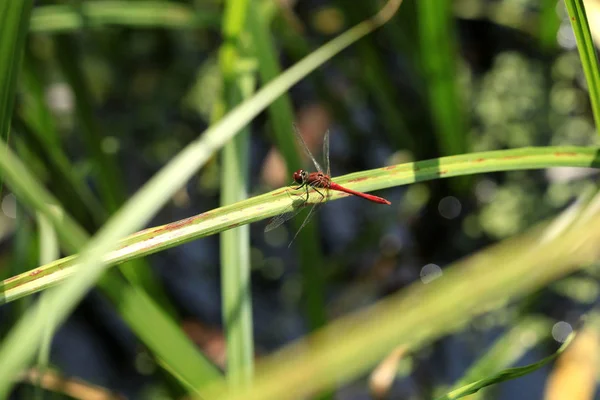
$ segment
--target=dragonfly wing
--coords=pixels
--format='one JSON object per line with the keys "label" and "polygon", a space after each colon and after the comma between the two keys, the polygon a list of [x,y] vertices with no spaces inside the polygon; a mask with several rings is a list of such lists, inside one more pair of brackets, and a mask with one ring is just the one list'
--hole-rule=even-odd
{"label": "dragonfly wing", "polygon": [[308,157],[313,163],[315,167],[318,171],[322,172],[323,170],[310,151],[299,130],[295,124],[293,124],[293,126],[296,138],[303,150]]}
{"label": "dragonfly wing", "polygon": [[318,207],[323,203],[315,203],[311,208],[308,214],[297,231],[292,239],[289,244],[288,247],[289,248],[300,232],[309,221],[310,221],[311,217],[316,210],[318,210]]}
{"label": "dragonfly wing", "polygon": [[[302,207],[306,204],[307,199],[299,200],[302,205],[296,204],[289,207],[281,214],[273,218],[266,226],[264,231],[268,232],[280,226],[284,223],[297,215],[301,211],[306,207]],[[309,221],[314,214],[323,203],[325,199],[325,195],[322,194],[317,187],[313,187],[314,190],[321,194],[321,199],[317,202],[313,203],[308,214],[304,220],[289,244],[288,247],[290,247],[292,243],[296,238],[298,234],[302,229]],[[329,194],[329,191],[327,191],[327,198]]]}
{"label": "dragonfly wing", "polygon": [[299,213],[303,209],[302,207],[294,208],[290,208],[283,213],[271,219],[265,228],[264,232],[268,232],[277,228],[287,221],[291,219]]}
{"label": "dragonfly wing", "polygon": [[329,130],[327,130],[324,136],[323,145],[323,156],[325,163],[325,167],[326,175],[330,177],[330,169],[329,148]]}

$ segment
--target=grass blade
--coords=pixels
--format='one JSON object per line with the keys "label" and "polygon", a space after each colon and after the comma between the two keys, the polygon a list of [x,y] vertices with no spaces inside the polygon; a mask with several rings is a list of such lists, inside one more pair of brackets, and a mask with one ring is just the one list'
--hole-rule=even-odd
{"label": "grass blade", "polygon": [[[426,284],[419,281],[401,292],[389,296],[376,304],[333,322],[320,331],[279,351],[258,364],[255,382],[250,390],[232,393],[220,385],[208,391],[215,397],[228,400],[281,399],[291,392],[296,396],[308,396],[320,390],[338,385],[362,375],[400,344],[410,351],[460,328],[474,317],[502,306],[517,297],[542,287],[559,278],[597,260],[598,254],[597,242],[600,238],[600,194],[586,207],[579,207],[571,224],[563,229],[560,235],[548,235],[547,224],[539,226],[522,235],[507,240],[446,267],[442,278]],[[490,268],[490,261],[498,262],[503,268]]]}
{"label": "grass blade", "polygon": [[[103,202],[103,208],[107,210],[109,214],[115,213],[125,200],[125,191],[118,166],[117,157],[103,151],[102,141],[107,137],[101,128],[101,125],[94,114],[94,100],[81,68],[73,58],[71,54],[76,54],[78,50],[70,37],[66,35],[59,35],[56,40],[59,64],[67,81],[73,90],[75,97],[75,112],[80,126],[79,135],[83,140],[89,156],[93,172],[92,176],[97,184],[99,194]],[[141,259],[121,265],[119,269],[132,285],[142,287],[161,307],[169,312],[173,317],[177,315],[160,282],[155,278],[148,263]],[[107,219],[103,218],[101,223]]]}
{"label": "grass blade", "polygon": [[488,377],[463,386],[437,399],[438,400],[452,400],[464,397],[477,392],[483,388],[491,385],[509,380],[515,379],[535,371],[553,361],[565,351],[575,336],[572,334],[566,342],[553,354],[535,363],[520,367],[510,368]]}
{"label": "grass blade", "polygon": [[[192,392],[197,392],[198,388],[207,382],[219,379],[220,375],[216,368],[199,353],[195,346],[152,300],[147,294],[129,285],[117,274],[108,273],[100,280],[99,284],[104,293],[114,302],[121,315],[138,336],[154,353],[163,367],[173,374]],[[67,253],[72,253],[83,247],[88,239],[88,234],[59,207],[56,200],[48,194],[10,150],[0,140],[0,149],[6,157],[0,157],[0,168],[6,175],[7,181],[21,201],[38,210],[52,223],[61,239],[61,244]],[[43,303],[44,314],[54,313],[48,303]],[[28,280],[34,278],[36,274],[29,274]],[[165,337],[170,337],[169,342],[161,339]],[[56,265],[63,261],[59,261],[51,264]],[[43,323],[46,318],[39,317]],[[60,275],[60,267],[56,272]],[[74,260],[73,256],[67,259]],[[9,385],[13,382],[4,382]]]}
{"label": "grass blade", "polygon": [[[60,253],[57,236],[51,223],[43,214],[38,213],[38,222],[40,241],[40,265],[49,263],[59,258]],[[49,365],[51,345],[54,332],[52,329],[47,329],[42,340],[37,359],[37,367],[40,372],[40,380],[42,375],[47,371]],[[41,381],[37,383],[35,394],[37,399],[43,399],[42,385]],[[44,310],[46,305],[42,304],[39,309]],[[51,318],[51,314],[45,313],[46,318]]]}
{"label": "grass blade", "polygon": [[83,225],[102,222],[106,217],[105,209],[95,195],[83,180],[74,172],[76,171],[62,147],[62,143],[44,96],[44,87],[40,78],[40,69],[31,57],[26,57],[23,67],[22,82],[23,100],[19,108],[18,113],[13,121],[12,126],[17,135],[22,137],[33,154],[35,154],[48,170],[49,174],[55,178],[54,187],[54,192],[72,212],[73,216]]}
{"label": "grass blade", "polygon": [[[515,363],[529,350],[550,336],[552,325],[551,321],[546,318],[535,316],[531,316],[520,321],[494,343],[488,351],[475,363],[471,366],[457,384],[453,385],[452,393],[459,392],[464,387],[487,376],[488,377],[498,373],[499,369],[506,368]],[[534,339],[525,341],[521,340],[525,335]],[[473,400],[481,398],[481,392],[478,398],[474,396]]]}
{"label": "grass blade", "polygon": [[540,5],[541,9],[540,13],[539,30],[539,41],[542,48],[548,52],[555,50],[557,46],[557,36],[560,25],[560,20],[557,13],[557,2],[554,0],[542,0]]}
{"label": "grass blade", "polygon": [[600,135],[600,68],[595,47],[591,35],[587,19],[583,0],[565,0],[571,23],[575,36],[583,69],[585,74],[586,79],[590,96],[591,104],[597,131]]}
{"label": "grass blade", "polygon": [[433,115],[435,130],[441,152],[445,155],[461,154],[467,151],[466,133],[464,117],[463,102],[459,95],[456,77],[457,65],[456,44],[455,37],[457,33],[453,24],[453,15],[450,0],[422,0],[417,3],[417,14],[419,18],[419,27],[421,42],[421,58],[428,83],[429,95],[429,102]]}
{"label": "grass blade", "polygon": [[210,9],[195,10],[188,6],[174,2],[152,1],[112,1],[90,1],[78,3],[78,7],[67,5],[48,5],[36,7],[32,14],[30,30],[34,32],[43,32],[52,33],[74,31],[85,27],[94,28],[101,28],[107,25],[118,25],[142,27],[189,28],[209,28],[217,29],[220,21],[220,13]]}
{"label": "grass blade", "polygon": [[[62,286],[48,291],[44,295],[49,303],[49,308],[55,317],[54,323],[61,323],[105,270],[105,256],[114,249],[121,238],[145,225],[164,204],[216,150],[220,148],[254,117],[294,84],[337,53],[383,24],[395,13],[402,1],[390,0],[376,16],[356,26],[325,45],[289,69],[267,85],[254,96],[230,112],[218,123],[208,129],[201,138],[192,143],[159,172],[127,202],[115,216],[111,218],[85,248],[78,259],[80,269]],[[12,329],[0,348],[0,397],[7,395],[15,376],[21,371],[32,356],[39,343],[43,327],[43,321],[38,316],[38,308],[34,307]]]}
{"label": "grass blade", "polygon": [[[365,191],[420,182],[445,177],[449,177],[488,172],[535,169],[564,166],[577,167],[600,167],[600,158],[596,149],[584,147],[543,147],[476,153],[397,165],[369,171],[365,171],[335,178],[334,181],[354,190]],[[192,217],[165,225],[146,229],[121,240],[118,250],[105,254],[104,261],[111,265],[150,254],[203,237],[218,233],[230,228],[264,219],[281,213],[291,205],[292,201],[285,188],[280,189]],[[78,263],[77,257],[71,256],[2,281],[4,302],[8,302],[58,284],[74,274]],[[20,177],[26,178],[27,174],[20,170],[12,174],[13,170],[8,169],[11,173],[9,183]],[[337,192],[330,195],[331,200],[343,198],[345,194]],[[0,158],[0,170],[3,170],[3,159]],[[318,201],[316,195],[313,200]]]}
{"label": "grass blade", "polygon": [[598,309],[597,308],[583,316],[585,323],[583,328],[579,330],[573,341],[566,351],[559,357],[554,365],[545,385],[545,399],[554,399],[563,397],[565,393],[569,393],[569,397],[574,400],[579,399],[593,399],[597,390],[597,375],[600,358],[600,329]]}
{"label": "grass blade", "polygon": [[[389,83],[392,79],[386,68],[385,57],[378,51],[381,47],[374,37],[369,37],[357,43],[356,50],[357,54],[360,78],[356,77],[356,83],[364,81],[364,89],[373,100],[384,130],[389,136],[389,140],[395,149],[405,149],[419,155],[418,143],[413,138],[414,133],[409,130],[402,114],[398,112],[398,103],[397,94]],[[371,12],[372,4],[368,2],[361,2],[354,4],[339,0],[336,2],[351,21],[360,21],[366,13]]]}
{"label": "grass blade", "polygon": [[[300,231],[299,238],[300,249],[298,253],[302,277],[302,289],[304,293],[304,308],[310,329],[317,329],[325,324],[326,319],[323,293],[325,293],[322,271],[319,267],[322,263],[323,257],[317,246],[319,239],[319,233],[313,224]],[[269,29],[270,21],[266,16],[269,2],[257,1],[254,7],[249,10],[249,29],[252,35],[257,58],[259,62],[259,72],[263,82],[270,82],[282,73],[278,62],[278,55]],[[272,126],[278,148],[286,162],[289,177],[299,165],[302,165],[292,130],[292,126],[295,120],[290,97],[285,93],[271,104],[268,109],[269,118]],[[295,229],[299,229],[302,222],[300,218],[294,221]]]}
{"label": "grass blade", "polygon": [[3,2],[0,6],[0,76],[4,78],[0,80],[0,137],[4,137],[8,134],[14,102],[14,95],[23,52],[23,46],[28,27],[29,15],[31,11],[32,4],[31,0]]}
{"label": "grass blade", "polygon": [[[252,321],[252,302],[250,272],[250,231],[248,225],[222,232],[220,241],[221,259],[222,312],[226,338],[227,354],[227,381],[233,387],[249,386],[253,376],[254,360],[253,326]],[[243,100],[248,99],[254,90],[255,84],[254,71],[238,71],[236,66],[249,52],[242,39],[247,23],[247,11],[252,8],[249,0],[230,0],[226,2],[223,26],[223,36],[229,39],[220,48],[219,62],[224,84],[222,99],[213,114],[213,121],[220,121],[226,111],[232,109]],[[244,200],[248,197],[249,146],[250,130],[247,126],[223,148],[222,155],[222,191],[221,202],[223,206]]]}

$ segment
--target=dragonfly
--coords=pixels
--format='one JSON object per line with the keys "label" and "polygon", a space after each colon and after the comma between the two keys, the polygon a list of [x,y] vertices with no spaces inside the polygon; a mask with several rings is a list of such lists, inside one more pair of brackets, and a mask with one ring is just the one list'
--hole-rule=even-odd
{"label": "dragonfly", "polygon": [[380,204],[390,205],[391,202],[381,197],[376,196],[352,190],[338,184],[331,180],[329,155],[329,131],[325,132],[323,143],[323,156],[325,163],[325,172],[319,163],[312,154],[297,127],[293,125],[295,136],[300,146],[316,168],[317,172],[309,172],[303,169],[296,170],[292,176],[294,183],[299,185],[292,190],[304,190],[300,200],[295,202],[281,214],[273,218],[265,228],[265,233],[275,229],[298,214],[308,203],[311,188],[320,196],[320,200],[314,203],[305,219],[291,241],[288,246],[289,247],[320,206],[329,198],[330,190],[334,190],[346,193]]}

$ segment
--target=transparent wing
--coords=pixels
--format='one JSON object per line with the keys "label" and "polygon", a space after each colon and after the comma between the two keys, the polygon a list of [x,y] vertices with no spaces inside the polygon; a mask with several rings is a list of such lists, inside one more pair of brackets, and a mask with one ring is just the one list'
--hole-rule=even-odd
{"label": "transparent wing", "polygon": [[291,206],[283,213],[271,219],[265,228],[264,232],[268,232],[277,228],[287,221],[291,219],[297,215],[303,208],[303,207],[294,208]]}
{"label": "transparent wing", "polygon": [[293,124],[293,127],[296,138],[305,153],[308,157],[313,163],[315,167],[318,171],[322,172],[323,170],[310,151],[302,136],[300,132],[295,124]]}
{"label": "transparent wing", "polygon": [[[271,219],[265,228],[265,233],[273,230],[294,217],[305,208],[306,203],[306,199],[295,201],[292,205],[291,205],[281,214]],[[322,193],[323,188],[318,189],[313,188],[322,196],[320,200],[316,202],[310,207],[310,211],[293,237],[288,246],[289,248],[300,232],[319,208],[329,196],[329,191],[325,194]]]}
{"label": "transparent wing", "polygon": [[315,203],[311,208],[307,216],[304,220],[300,227],[296,232],[294,236],[288,245],[288,249],[291,245],[305,225],[310,221],[311,217],[313,214],[318,208],[322,203]]}
{"label": "transparent wing", "polygon": [[[287,211],[279,215],[272,219],[266,227],[264,232],[268,232],[278,227],[295,216],[305,208],[303,207],[299,207],[295,209],[291,208]],[[289,248],[299,234],[299,233],[310,220],[313,215],[315,214],[317,209],[324,203],[319,202],[312,205],[308,214],[297,231],[288,245]]]}
{"label": "transparent wing", "polygon": [[329,130],[327,130],[324,136],[323,143],[323,157],[325,164],[325,168],[326,174],[329,178],[331,176],[330,171],[329,147]]}

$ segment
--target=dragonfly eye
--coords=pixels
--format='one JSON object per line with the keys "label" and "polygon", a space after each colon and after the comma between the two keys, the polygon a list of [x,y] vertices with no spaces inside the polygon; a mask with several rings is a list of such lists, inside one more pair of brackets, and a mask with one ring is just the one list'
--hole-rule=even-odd
{"label": "dragonfly eye", "polygon": [[307,176],[307,172],[301,169],[299,170],[298,170],[293,173],[293,178],[295,182],[299,184],[303,184],[304,183]]}

